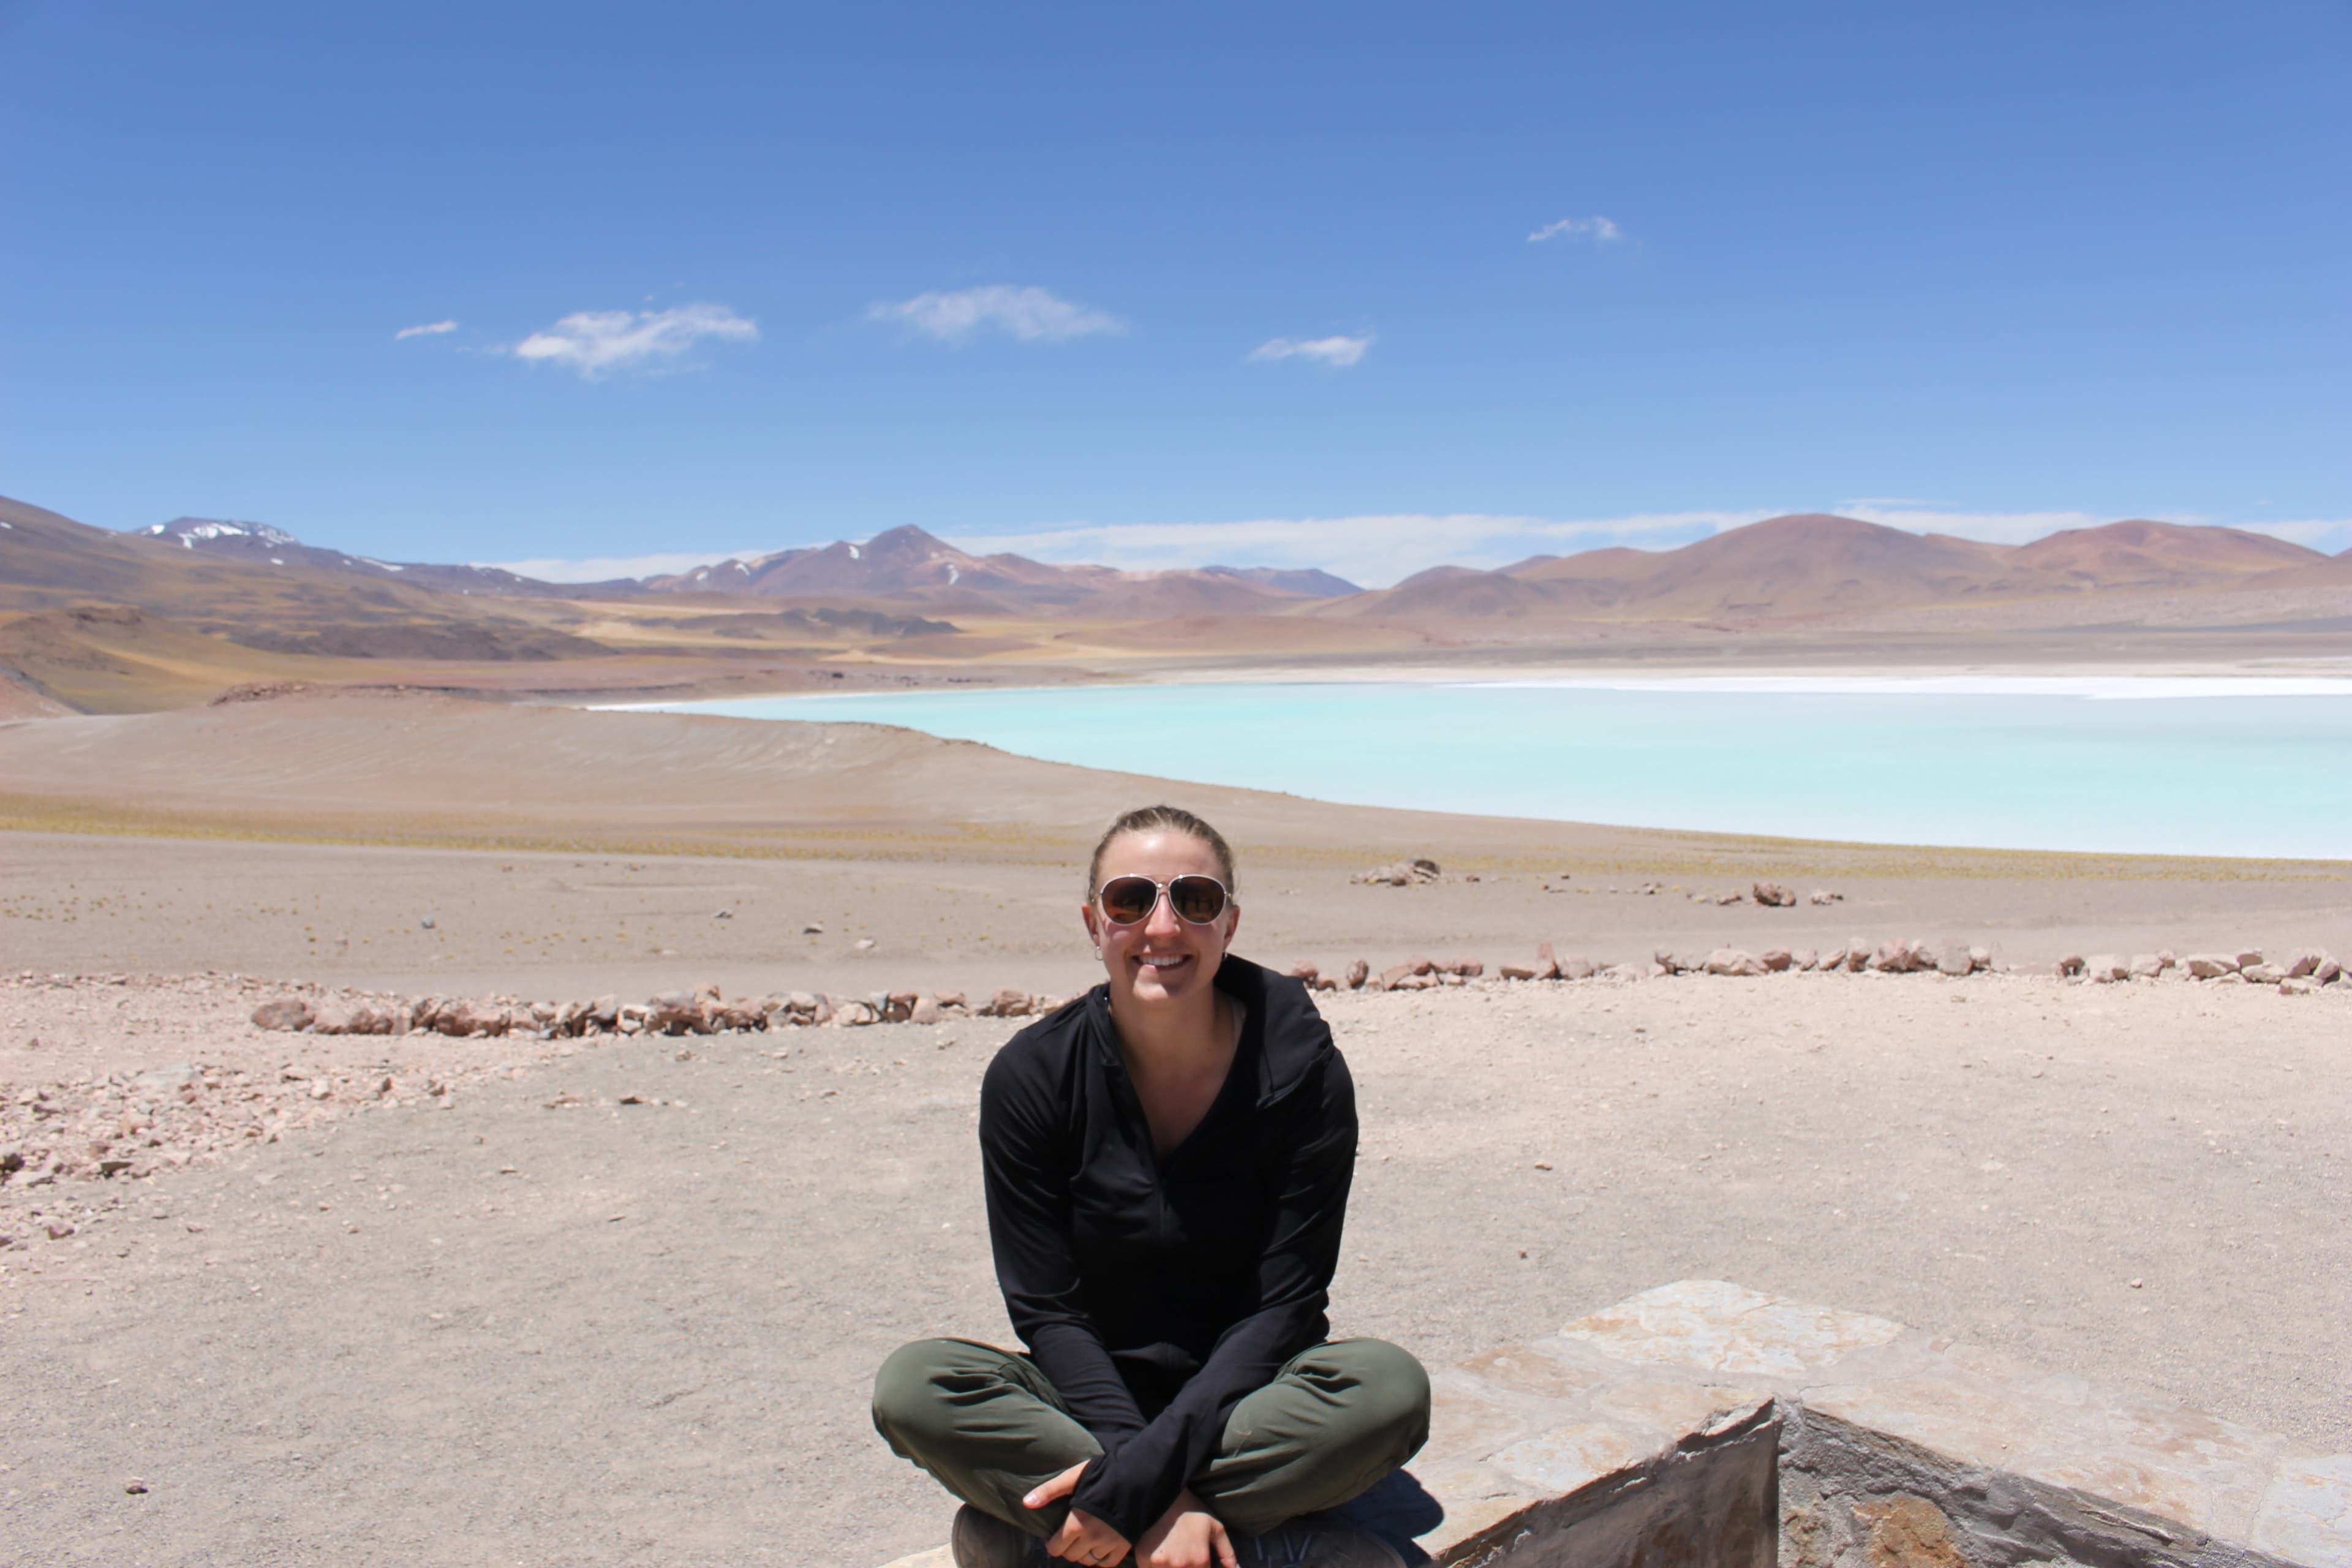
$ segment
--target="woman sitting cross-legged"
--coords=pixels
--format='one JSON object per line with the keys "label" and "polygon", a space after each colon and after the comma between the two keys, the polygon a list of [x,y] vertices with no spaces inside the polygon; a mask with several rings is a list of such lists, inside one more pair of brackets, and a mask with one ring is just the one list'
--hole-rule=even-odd
{"label": "woman sitting cross-legged", "polygon": [[1013,1037],[986,1069],[979,1128],[992,1247],[1007,1311],[1027,1355],[961,1340],[917,1341],[891,1355],[876,1380],[873,1419],[890,1445],[963,1500],[951,1539],[958,1568],[1016,1568],[1053,1558],[1094,1568],[1234,1568],[1263,1563],[1324,1568],[1402,1568],[1393,1548],[1321,1512],[1358,1496],[1412,1456],[1428,1436],[1429,1379],[1411,1354],[1378,1340],[1328,1341],[1327,1294],[1339,1255],[1358,1136],[1353,1082],[1304,985],[1226,953],[1239,921],[1231,852],[1217,832],[1186,811],[1160,805],[1122,816],[1094,852],[1083,919],[1108,972],[1105,984]]}

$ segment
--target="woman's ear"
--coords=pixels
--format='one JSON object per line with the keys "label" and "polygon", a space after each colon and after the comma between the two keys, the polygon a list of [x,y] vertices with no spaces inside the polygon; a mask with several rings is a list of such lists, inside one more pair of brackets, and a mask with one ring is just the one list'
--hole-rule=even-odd
{"label": "woman's ear", "polygon": [[1090,942],[1099,948],[1101,938],[1097,923],[1097,913],[1094,903],[1090,900],[1081,905],[1081,915],[1083,923]]}

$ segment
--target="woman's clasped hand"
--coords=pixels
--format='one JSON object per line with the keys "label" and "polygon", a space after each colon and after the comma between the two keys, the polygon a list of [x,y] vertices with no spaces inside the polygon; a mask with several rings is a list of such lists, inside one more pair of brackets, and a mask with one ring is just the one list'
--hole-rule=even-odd
{"label": "woman's clasped hand", "polygon": [[[1188,1488],[1133,1548],[1136,1568],[1238,1568],[1238,1560],[1226,1528]],[[1047,1554],[1073,1563],[1116,1565],[1127,1558],[1130,1544],[1115,1530],[1078,1510],[1071,1510],[1061,1527],[1046,1542]],[[1086,1467],[1083,1463],[1071,1467],[1024,1497],[1024,1505],[1035,1510],[1067,1498]]]}

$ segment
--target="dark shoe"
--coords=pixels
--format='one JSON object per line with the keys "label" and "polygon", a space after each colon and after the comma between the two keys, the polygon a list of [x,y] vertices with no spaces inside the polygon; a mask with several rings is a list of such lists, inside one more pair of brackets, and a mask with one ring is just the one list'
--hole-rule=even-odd
{"label": "dark shoe", "polygon": [[1234,1532],[1231,1537],[1241,1568],[1405,1568],[1402,1555],[1387,1542],[1348,1522],[1320,1515],[1295,1520],[1262,1535],[1247,1536]]}
{"label": "dark shoe", "polygon": [[1034,1568],[1048,1563],[1042,1540],[1032,1536],[968,1503],[956,1513],[950,1533],[950,1552],[957,1568]]}

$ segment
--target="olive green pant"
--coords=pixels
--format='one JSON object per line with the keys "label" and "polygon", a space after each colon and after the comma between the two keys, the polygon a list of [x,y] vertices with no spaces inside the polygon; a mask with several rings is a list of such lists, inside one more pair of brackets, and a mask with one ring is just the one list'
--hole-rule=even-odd
{"label": "olive green pant", "polygon": [[[1414,1357],[1384,1341],[1356,1339],[1322,1343],[1291,1359],[1273,1380],[1236,1403],[1204,1468],[1190,1479],[1191,1489],[1230,1530],[1263,1534],[1292,1518],[1337,1506],[1360,1494],[1416,1453],[1429,1435],[1430,1389],[1427,1374]],[[1034,1487],[1103,1451],[1034,1362],[970,1340],[935,1339],[909,1342],[888,1358],[876,1379],[874,1424],[897,1454],[916,1463],[962,1500],[1034,1535],[1051,1534],[1066,1514],[1066,1502],[1032,1510],[1021,1500]]]}

